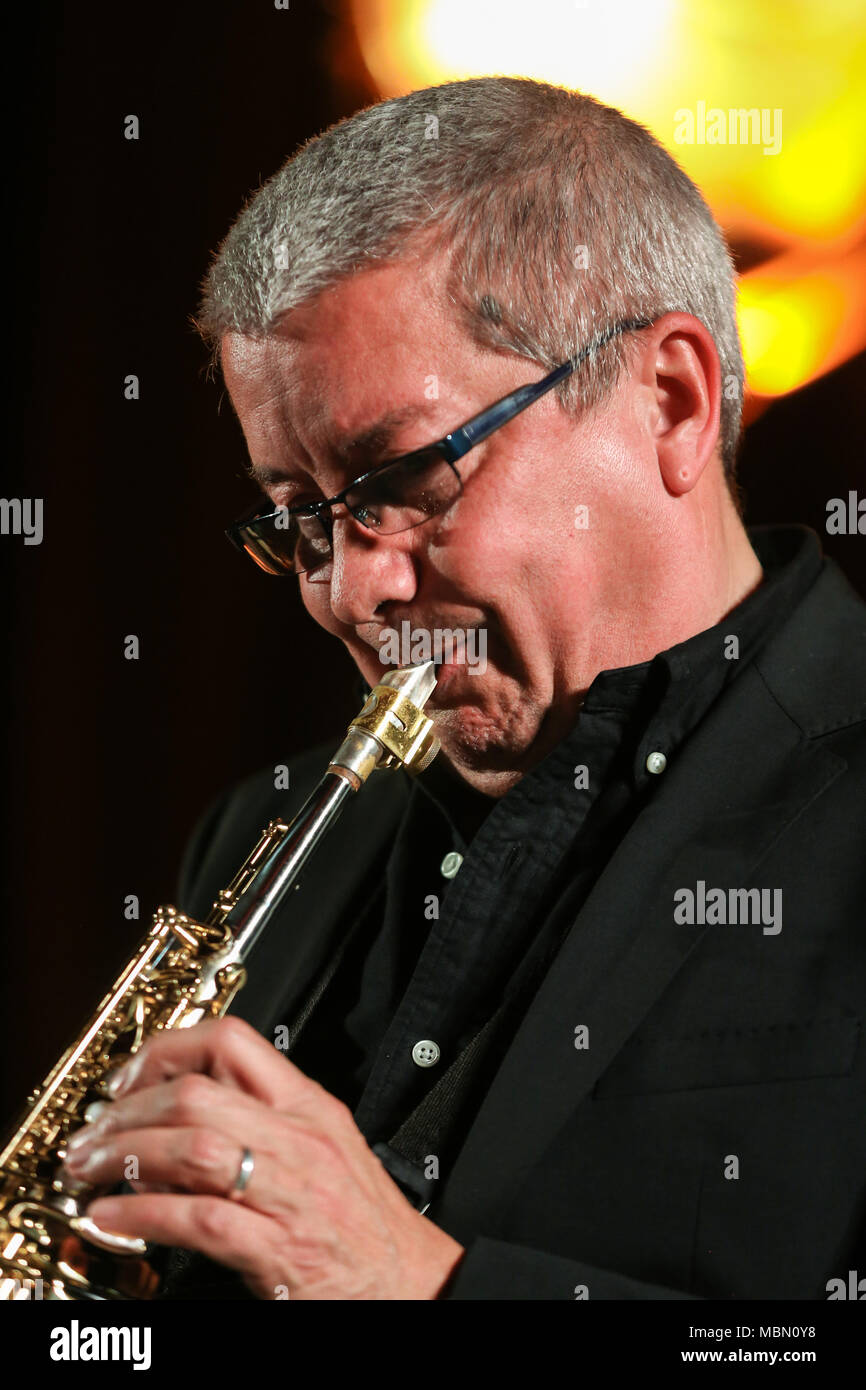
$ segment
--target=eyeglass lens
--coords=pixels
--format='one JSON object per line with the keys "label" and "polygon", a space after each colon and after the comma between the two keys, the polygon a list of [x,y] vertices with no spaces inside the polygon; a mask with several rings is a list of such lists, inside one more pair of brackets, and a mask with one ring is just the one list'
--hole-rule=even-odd
{"label": "eyeglass lens", "polygon": [[[347,493],[344,500],[348,511],[367,529],[383,535],[400,533],[422,524],[451,505],[462,489],[459,475],[436,448],[419,452],[393,468],[386,468]],[[304,573],[327,563],[332,553],[326,522],[311,511],[307,513],[278,512],[275,516],[254,519],[240,528],[240,537],[245,550],[260,567],[270,573]]]}

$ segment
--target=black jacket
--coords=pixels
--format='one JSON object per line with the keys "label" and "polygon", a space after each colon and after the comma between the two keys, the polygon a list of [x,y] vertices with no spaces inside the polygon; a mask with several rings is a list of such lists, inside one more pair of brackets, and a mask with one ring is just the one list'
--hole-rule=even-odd
{"label": "black jacket", "polygon": [[[808,594],[691,736],[609,862],[539,988],[428,1216],[468,1248],[447,1296],[456,1299],[827,1298],[826,1281],[866,1267],[866,1041],[866,608],[830,561]],[[381,873],[407,794],[406,774],[377,773],[346,810],[249,960],[250,981],[232,1008],[272,1040],[275,1023],[302,1009],[359,899]],[[273,768],[250,779],[211,809],[185,856],[180,899],[184,911],[201,916],[247,855],[266,821],[297,809],[323,773],[334,743],[291,761],[290,791],[275,791]],[[755,924],[706,925],[675,922],[675,893],[711,887],[782,890],[782,930],[771,935]],[[576,1026],[587,1025],[590,1047],[574,1047]]]}

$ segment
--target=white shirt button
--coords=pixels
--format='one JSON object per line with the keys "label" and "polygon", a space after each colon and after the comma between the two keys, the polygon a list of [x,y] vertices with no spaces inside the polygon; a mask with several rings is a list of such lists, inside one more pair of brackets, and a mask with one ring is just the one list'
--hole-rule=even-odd
{"label": "white shirt button", "polygon": [[652,774],[660,774],[665,770],[667,763],[666,755],[659,751],[653,751],[647,757],[645,766],[648,772]]}
{"label": "white shirt button", "polygon": [[421,1067],[429,1067],[436,1064],[440,1056],[440,1048],[434,1041],[427,1039],[416,1042],[412,1050],[412,1057],[414,1062]]}
{"label": "white shirt button", "polygon": [[448,879],[453,879],[458,872],[463,862],[463,856],[454,850],[445,855],[440,866],[440,871],[443,876]]}

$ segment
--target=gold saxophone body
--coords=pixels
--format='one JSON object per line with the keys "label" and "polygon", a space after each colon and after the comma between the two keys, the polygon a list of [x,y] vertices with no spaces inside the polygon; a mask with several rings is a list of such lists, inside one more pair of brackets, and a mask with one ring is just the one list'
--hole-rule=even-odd
{"label": "gold saxophone body", "polygon": [[225,1013],[246,978],[244,960],[350,795],[377,769],[404,766],[414,773],[427,767],[440,748],[423,708],[437,681],[433,662],[393,671],[371,692],[315,791],[290,824],[272,820],[228,887],[221,890],[210,914],[201,924],[167,906],[156,910],[152,928],[82,1031],[28,1101],[24,1115],[0,1153],[0,1301],[43,1299],[65,1300],[148,1299],[158,1294],[160,1278],[143,1240],[102,1230],[86,1214],[86,1204],[105,1191],[66,1178],[62,1168],[69,1136],[85,1123],[84,1112],[93,1101],[107,1098],[105,1084],[110,1073],[160,1030],[186,1027]]}

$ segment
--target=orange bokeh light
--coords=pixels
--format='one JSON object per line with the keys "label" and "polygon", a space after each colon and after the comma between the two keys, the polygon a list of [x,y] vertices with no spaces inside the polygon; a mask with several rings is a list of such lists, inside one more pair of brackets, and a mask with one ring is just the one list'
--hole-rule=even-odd
{"label": "orange bokeh light", "polygon": [[[523,0],[347,0],[364,61],[382,97],[473,75],[500,73],[527,76],[586,91],[649,127],[698,184],[731,241],[766,245],[770,258],[740,278],[740,329],[751,391],[766,398],[793,391],[866,346],[866,11],[861,0],[753,0],[750,5],[733,6],[726,0],[533,0],[531,7]],[[760,117],[753,126],[736,119],[749,110]]]}

